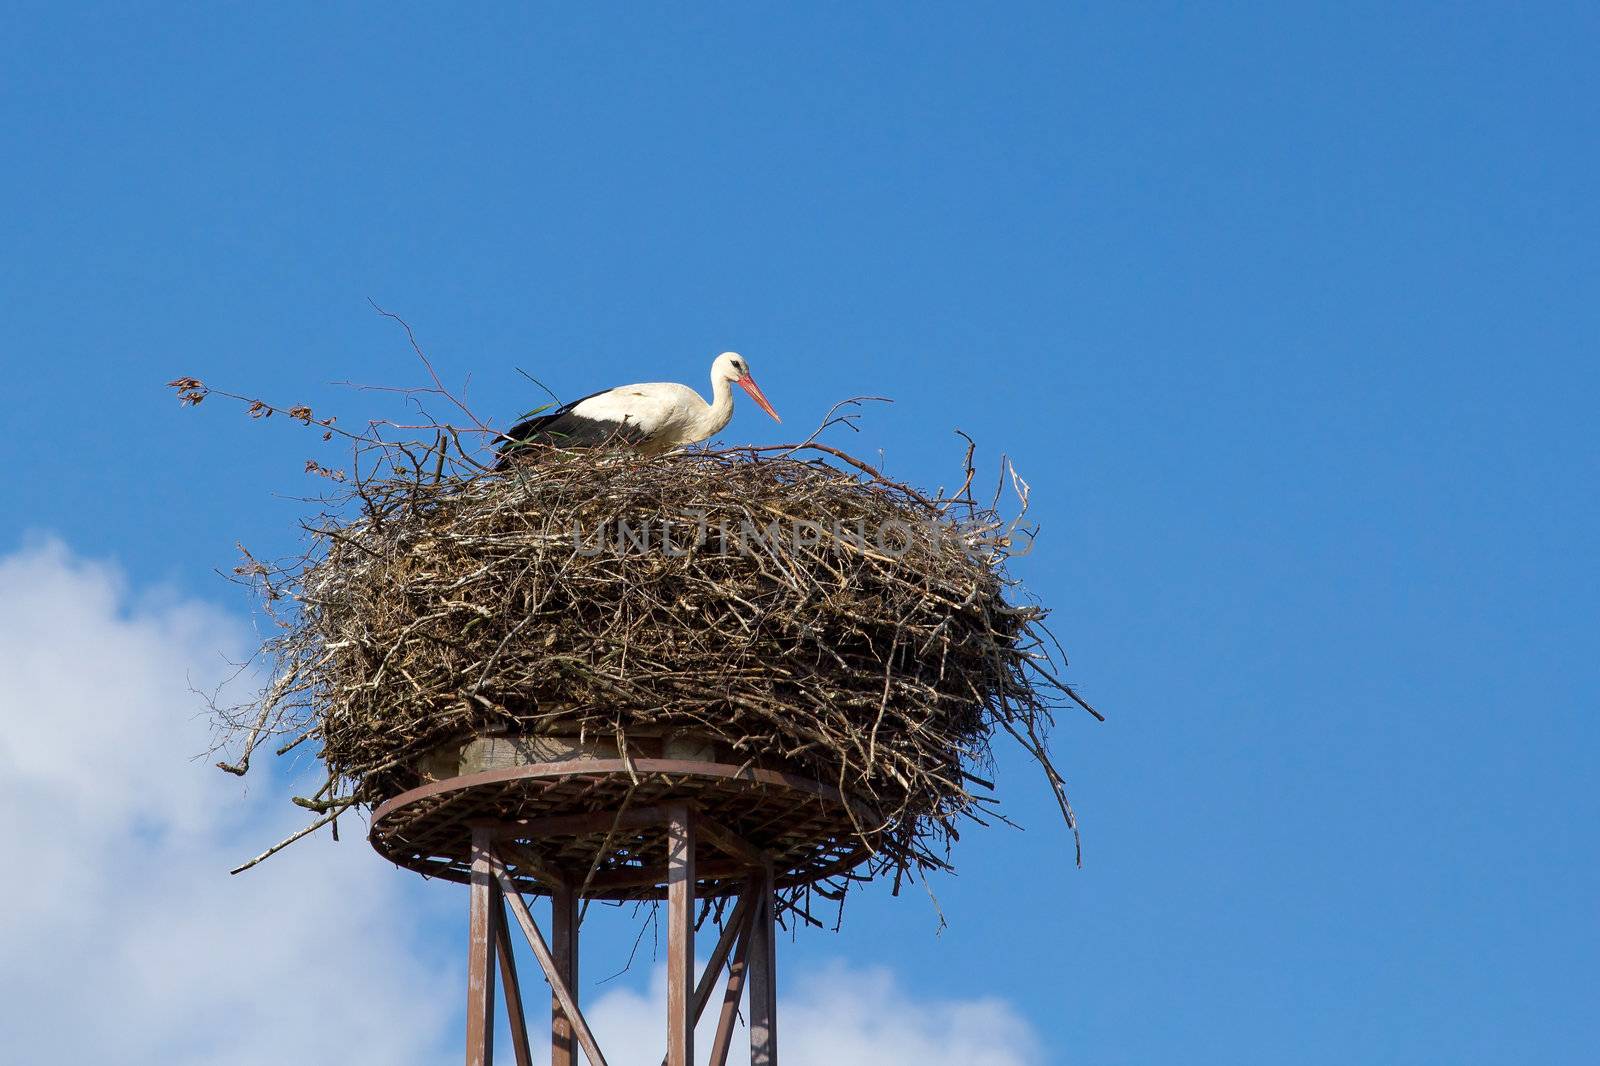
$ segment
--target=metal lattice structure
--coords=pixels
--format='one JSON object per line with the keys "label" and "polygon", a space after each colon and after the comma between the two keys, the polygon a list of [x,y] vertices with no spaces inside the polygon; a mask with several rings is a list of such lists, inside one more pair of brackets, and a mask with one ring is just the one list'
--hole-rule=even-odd
{"label": "metal lattice structure", "polygon": [[[741,1001],[746,997],[753,1066],[775,1066],[777,1053],[775,945],[779,892],[846,873],[869,857],[874,813],[831,786],[779,769],[692,758],[610,758],[587,753],[578,758],[538,761],[443,777],[391,798],[374,811],[369,839],[379,853],[409,870],[470,885],[467,1066],[490,1066],[499,977],[518,1066],[532,1066],[530,1036],[509,933],[512,921],[522,929],[552,991],[551,1066],[577,1066],[580,1046],[592,1066],[607,1066],[598,1041],[584,1018],[577,995],[579,924],[583,900],[664,900],[667,911],[668,992],[665,1066],[692,1066],[694,1029],[722,981],[722,1001],[709,1064],[725,1066]],[[716,898],[735,900],[701,975],[693,974],[696,902]],[[528,909],[525,895],[549,896],[553,905],[548,940]]]}

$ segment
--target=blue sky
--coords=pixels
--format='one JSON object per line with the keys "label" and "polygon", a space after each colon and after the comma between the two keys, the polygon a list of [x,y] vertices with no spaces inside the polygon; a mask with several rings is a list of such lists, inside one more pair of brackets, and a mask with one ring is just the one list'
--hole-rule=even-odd
{"label": "blue sky", "polygon": [[[1600,1039],[1588,1002],[1600,974],[1599,867],[1593,855],[1597,600],[1596,373],[1600,13],[1591,5],[804,5],[543,6],[496,13],[421,5],[12,5],[0,41],[0,350],[8,393],[0,460],[10,472],[0,553],[61,574],[90,558],[123,575],[113,615],[132,626],[151,602],[200,604],[241,626],[249,605],[219,578],[239,540],[266,554],[293,549],[303,460],[339,455],[283,425],[250,423],[215,402],[181,413],[161,383],[180,374],[358,419],[390,408],[333,382],[415,382],[404,338],[366,300],[405,315],[445,376],[502,419],[533,405],[521,366],[570,398],[612,383],[667,379],[700,385],[717,350],[747,354],[784,428],[743,404],[725,440],[778,442],[850,394],[894,396],[847,444],[928,485],[958,474],[961,428],[1027,475],[1044,536],[1018,573],[1054,614],[1076,681],[1110,720],[1063,719],[1055,743],[1084,824],[1084,869],[1026,765],[1002,759],[1002,789],[1029,831],[974,831],[957,850],[961,876],[936,882],[947,931],[921,895],[853,897],[840,935],[807,933],[785,947],[786,974],[882,963],[910,1004],[995,995],[1038,1036],[1037,1061],[1086,1063],[1573,1062]],[[396,888],[393,927],[405,957],[444,960],[420,993],[453,1004],[461,915],[447,886]],[[238,879],[201,877],[194,905],[225,907]],[[594,936],[592,976],[629,938],[621,923]],[[177,749],[151,775],[209,774]],[[258,843],[218,826],[219,862]],[[336,862],[381,866],[350,833]],[[456,1019],[442,1019],[439,1061],[453,1060]],[[11,688],[6,718],[30,713]]]}

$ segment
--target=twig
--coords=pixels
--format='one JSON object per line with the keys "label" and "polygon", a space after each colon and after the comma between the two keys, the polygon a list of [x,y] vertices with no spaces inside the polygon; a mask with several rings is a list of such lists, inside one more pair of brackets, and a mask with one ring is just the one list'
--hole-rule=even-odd
{"label": "twig", "polygon": [[287,837],[250,860],[231,870],[230,874],[238,874],[253,867],[298,840],[314,832],[323,826],[333,822],[344,811],[355,805],[354,799],[345,802],[322,817]]}

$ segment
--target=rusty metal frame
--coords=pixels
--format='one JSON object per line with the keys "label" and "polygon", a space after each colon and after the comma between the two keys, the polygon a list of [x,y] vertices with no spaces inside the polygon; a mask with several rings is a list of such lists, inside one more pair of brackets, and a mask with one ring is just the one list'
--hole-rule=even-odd
{"label": "rusty metal frame", "polygon": [[[748,989],[752,1064],[776,1066],[775,877],[764,853],[728,829],[701,815],[686,799],[632,812],[634,819],[653,818],[667,826],[668,864],[650,872],[665,881],[668,913],[668,963],[667,1052],[662,1066],[693,1066],[694,1031],[712,997],[723,969],[728,970],[709,1066],[725,1066],[739,1004]],[[472,826],[466,1060],[468,1066],[492,1066],[495,1022],[495,977],[501,978],[517,1066],[532,1066],[531,1047],[509,932],[507,909],[520,927],[552,991],[551,1066],[578,1066],[577,1048],[581,1047],[591,1066],[608,1066],[577,1000],[579,893],[569,882],[552,881],[552,942],[547,942],[500,852],[511,837],[527,839],[533,826],[558,832],[582,832],[594,818],[551,818]],[[697,834],[726,855],[745,873],[745,886],[698,980],[694,972],[694,918],[697,876],[695,856]]]}
{"label": "rusty metal frame", "polygon": [[[463,837],[478,826],[494,827],[501,854],[513,862],[513,878],[527,893],[550,896],[572,872],[550,867],[538,850],[517,846],[517,842],[629,833],[649,828],[662,843],[666,808],[674,797],[696,802],[711,794],[719,799],[700,808],[700,845],[715,848],[716,855],[701,855],[696,870],[700,896],[736,896],[750,866],[774,863],[777,888],[789,888],[836,876],[872,859],[879,816],[866,804],[832,786],[786,770],[692,759],[590,757],[488,770],[430,782],[390,798],[373,810],[368,839],[387,860],[432,878],[471,883],[471,856]],[[748,844],[739,833],[762,831],[768,823],[719,824],[730,813],[725,802],[747,787],[769,805],[774,795],[792,794],[796,810],[804,809],[823,819],[836,818],[834,828],[821,830],[812,854],[796,853],[791,839],[769,855]],[[579,809],[586,804],[546,806],[543,798],[572,783],[643,780],[683,785],[634,808],[607,803],[600,809]],[[666,899],[667,868],[625,864],[613,869],[592,869],[583,882],[583,900]],[[482,814],[470,810],[478,796],[489,796]],[[522,795],[530,814],[518,816]]]}

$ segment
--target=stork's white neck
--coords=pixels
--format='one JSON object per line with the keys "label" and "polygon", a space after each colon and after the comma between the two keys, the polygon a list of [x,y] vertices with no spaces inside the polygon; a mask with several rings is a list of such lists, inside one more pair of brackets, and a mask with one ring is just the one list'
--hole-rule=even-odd
{"label": "stork's white neck", "polygon": [[727,377],[714,372],[711,378],[713,401],[702,413],[696,439],[705,441],[719,432],[730,422],[733,411],[733,399],[731,389],[731,383]]}

